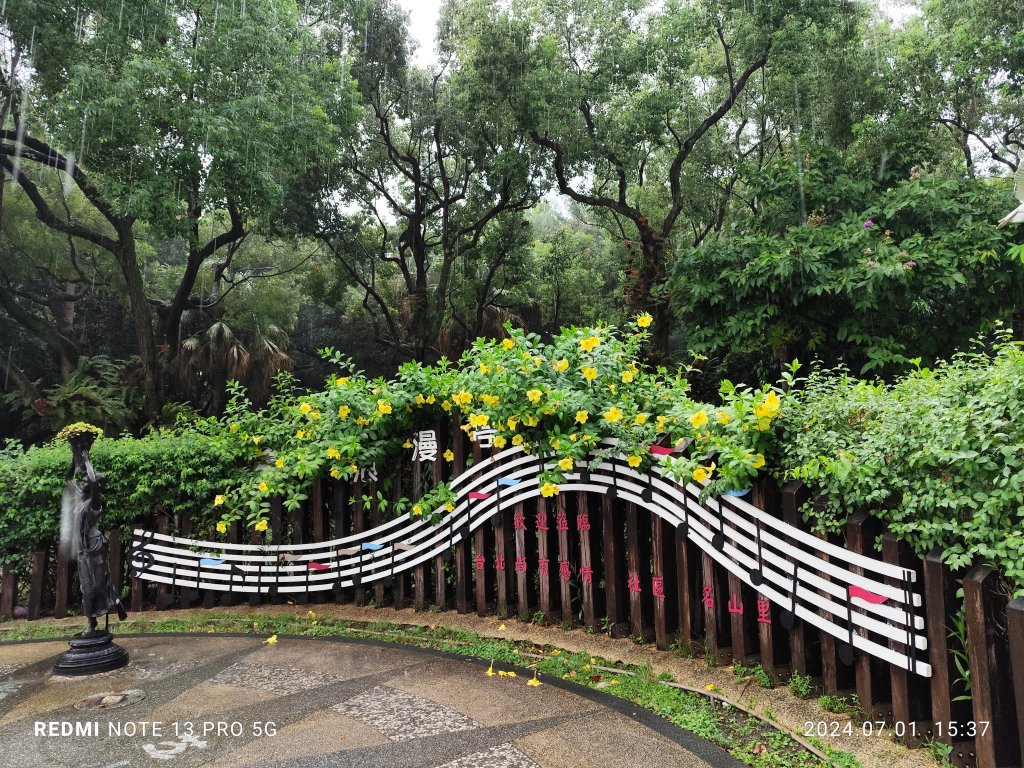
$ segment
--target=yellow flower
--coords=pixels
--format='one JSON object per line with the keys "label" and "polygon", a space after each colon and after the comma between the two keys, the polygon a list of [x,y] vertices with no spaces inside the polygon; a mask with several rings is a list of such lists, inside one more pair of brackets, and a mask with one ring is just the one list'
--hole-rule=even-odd
{"label": "yellow flower", "polygon": [[509,429],[514,431],[519,423],[519,419],[514,416],[508,418],[507,423]]}
{"label": "yellow flower", "polygon": [[558,649],[554,649],[550,652],[552,656],[556,656],[560,655],[561,651]]}
{"label": "yellow flower", "polygon": [[263,440],[262,436],[256,435],[258,436],[253,436],[252,441],[253,443],[257,445]]}
{"label": "yellow flower", "polygon": [[317,615],[315,611],[311,610],[307,611],[307,618],[313,619],[317,618]]}
{"label": "yellow flower", "polygon": [[593,380],[597,377],[598,373],[596,369],[590,366],[582,367],[582,373],[585,379],[589,381]]}
{"label": "yellow flower", "polygon": [[714,683],[709,683],[705,685],[705,690],[708,691],[715,691],[716,687]]}
{"label": "yellow flower", "polygon": [[724,425],[728,424],[731,420],[731,416],[728,412],[724,411],[719,411],[716,416],[716,419],[719,424]]}
{"label": "yellow flower", "polygon": [[617,393],[616,392],[616,385],[614,384],[609,384],[608,387],[609,391],[613,394]]}
{"label": "yellow flower", "polygon": [[592,335],[580,341],[580,348],[587,352],[591,351],[601,343],[599,337]]}
{"label": "yellow flower", "polygon": [[377,399],[377,407],[378,411],[382,414],[390,414],[392,411],[392,405],[387,400],[383,399]]}
{"label": "yellow flower", "polygon": [[453,396],[452,399],[456,404],[461,405],[467,405],[472,401],[473,395],[465,391],[463,391]]}
{"label": "yellow flower", "polygon": [[444,509],[449,512],[450,512],[454,511],[454,507],[453,503],[449,502],[448,502],[444,505]]}
{"label": "yellow flower", "polygon": [[226,496],[222,494],[215,495],[214,504],[215,506],[219,506],[224,504],[226,500]]}
{"label": "yellow flower", "polygon": [[278,635],[274,634],[265,641],[264,642],[271,645],[276,644],[278,641],[277,636]]}
{"label": "yellow flower", "polygon": [[702,466],[698,466],[693,473],[693,479],[698,482],[704,482],[710,478],[716,467],[716,466],[713,462],[706,467]]}
{"label": "yellow flower", "polygon": [[223,522],[218,522],[216,525],[216,529],[218,533],[222,534],[226,533],[227,529],[227,524]]}
{"label": "yellow flower", "polygon": [[754,457],[754,461],[752,463],[752,467],[756,469],[765,466],[765,458],[763,454],[759,453]]}
{"label": "yellow flower", "polygon": [[414,446],[413,442],[409,439],[408,439],[403,443],[402,447],[406,449],[410,449],[414,447]]}
{"label": "yellow flower", "polygon": [[568,367],[568,360],[564,358],[559,360],[552,363],[553,369],[557,372],[561,372],[565,371]]}
{"label": "yellow flower", "polygon": [[412,511],[413,515],[419,516],[423,514],[423,510],[421,505],[417,504],[412,507]]}
{"label": "yellow flower", "polygon": [[307,402],[302,402],[299,408],[303,414],[309,414],[312,410],[311,404]]}
{"label": "yellow flower", "polygon": [[268,520],[260,520],[255,526],[255,530],[259,532],[263,532],[267,530],[268,526]]}
{"label": "yellow flower", "polygon": [[700,410],[695,412],[688,417],[688,420],[694,429],[699,429],[708,423],[708,417],[706,411]]}
{"label": "yellow flower", "polygon": [[506,631],[506,629],[507,629],[505,624],[501,624],[498,629],[500,630],[498,631]]}
{"label": "yellow flower", "polygon": [[305,438],[306,434],[304,430],[297,430],[295,434],[295,438],[300,440]]}
{"label": "yellow flower", "polygon": [[539,680],[535,670],[535,677],[528,681],[527,685],[534,687],[540,686],[541,684]]}
{"label": "yellow flower", "polygon": [[625,370],[621,375],[621,381],[624,383],[629,383],[634,379],[635,373],[631,370]]}
{"label": "yellow flower", "polygon": [[543,394],[541,390],[537,389],[528,390],[526,394],[531,403],[535,404],[539,402]]}
{"label": "yellow flower", "polygon": [[513,678],[517,677],[517,673],[513,671],[506,672],[508,677]]}
{"label": "yellow flower", "polygon": [[487,406],[492,407],[497,406],[500,401],[500,397],[493,395],[488,394],[484,394],[479,397]]}
{"label": "yellow flower", "polygon": [[309,415],[310,419],[316,420],[321,418],[321,414],[319,410],[313,410]]}
{"label": "yellow flower", "polygon": [[340,477],[340,470],[336,467],[335,467],[330,470],[330,475],[331,477],[336,479]]}
{"label": "yellow flower", "polygon": [[336,379],[335,384],[338,388],[346,385],[350,381],[349,377],[340,377]]}
{"label": "yellow flower", "polygon": [[486,414],[470,414],[470,426],[474,428],[486,426],[489,421],[489,416]]}
{"label": "yellow flower", "polygon": [[507,338],[502,341],[502,345],[505,349],[509,350],[513,349],[516,345],[516,340],[509,338]]}
{"label": "yellow flower", "polygon": [[492,369],[490,365],[485,364],[481,364],[479,368],[481,374],[485,374],[485,375],[490,373]]}
{"label": "yellow flower", "polygon": [[637,425],[642,425],[646,423],[648,419],[648,415],[645,413],[639,413],[635,418],[634,423]]}
{"label": "yellow flower", "polygon": [[266,482],[261,481],[257,486],[260,492],[265,493],[267,493],[269,489]]}
{"label": "yellow flower", "polygon": [[361,426],[366,425],[368,424],[368,420],[363,416],[359,416],[356,420],[356,424]]}
{"label": "yellow flower", "polygon": [[533,427],[537,425],[539,421],[537,417],[530,415],[523,417],[524,424],[529,427]]}
{"label": "yellow flower", "polygon": [[234,432],[238,430],[240,426],[236,423],[232,423],[229,427],[230,431]]}
{"label": "yellow flower", "polygon": [[502,436],[495,436],[492,441],[492,444],[499,449],[504,448],[507,442],[506,438]]}
{"label": "yellow flower", "polygon": [[640,466],[641,462],[641,457],[637,455],[630,455],[627,459],[627,464],[631,467],[635,468]]}
{"label": "yellow flower", "polygon": [[283,468],[285,464],[285,462],[283,458],[278,458],[275,462],[275,466],[279,468]]}
{"label": "yellow flower", "polygon": [[332,459],[340,459],[341,455],[340,451],[335,447],[332,446],[327,449],[326,454],[327,458]]}
{"label": "yellow flower", "polygon": [[570,457],[565,457],[558,461],[558,466],[561,470],[565,471],[569,471],[573,468],[574,464],[574,460]]}
{"label": "yellow flower", "polygon": [[358,470],[358,469],[357,465],[353,463],[354,464],[350,464],[348,469],[351,474],[355,474]]}
{"label": "yellow flower", "polygon": [[773,412],[777,412],[781,404],[780,398],[778,396],[774,391],[769,391],[765,398],[764,406],[768,408]]}
{"label": "yellow flower", "polygon": [[756,417],[760,420],[765,420],[769,421],[775,412],[770,409],[765,405],[760,406],[756,407],[755,412]]}
{"label": "yellow flower", "polygon": [[584,410],[580,410],[576,412],[575,422],[581,424],[586,423],[589,417],[588,411]]}
{"label": "yellow flower", "polygon": [[610,423],[614,423],[622,418],[623,413],[617,406],[612,406],[608,411],[603,414],[603,418]]}
{"label": "yellow flower", "polygon": [[427,396],[426,401],[427,404],[434,404],[436,400],[435,395],[431,394]]}
{"label": "yellow flower", "polygon": [[501,670],[497,672],[500,677],[505,677],[509,674],[505,671]]}
{"label": "yellow flower", "polygon": [[523,444],[524,440],[523,436],[520,434],[515,434],[512,439],[512,445],[519,446]]}
{"label": "yellow flower", "polygon": [[453,452],[449,448],[443,453],[443,458],[448,462],[452,462],[454,458]]}
{"label": "yellow flower", "polygon": [[495,673],[493,669],[493,662],[492,660],[488,669],[485,673],[488,676],[493,676],[496,674]]}
{"label": "yellow flower", "polygon": [[541,495],[545,497],[551,497],[559,492],[559,487],[551,482],[546,482],[540,489]]}
{"label": "yellow flower", "polygon": [[421,394],[417,394],[415,398],[415,401],[417,405],[421,405],[425,404],[426,400],[424,396]]}
{"label": "yellow flower", "polygon": [[650,326],[653,321],[653,317],[647,312],[643,312],[637,316],[636,323],[641,328],[646,328]]}

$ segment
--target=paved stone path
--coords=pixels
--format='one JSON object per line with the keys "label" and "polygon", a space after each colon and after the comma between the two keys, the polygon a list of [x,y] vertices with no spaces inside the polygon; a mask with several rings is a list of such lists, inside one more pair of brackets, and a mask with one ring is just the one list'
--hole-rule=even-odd
{"label": "paved stone path", "polygon": [[[528,686],[530,675],[521,669],[516,678],[485,675],[486,664],[403,646],[362,641],[282,637],[272,646],[255,637],[175,636],[123,636],[116,641],[128,650],[132,661],[125,669],[84,678],[53,677],[52,664],[68,646],[62,641],[0,645],[0,763],[19,768],[62,766],[85,768],[286,766],[292,768],[355,766],[362,768],[636,768],[735,768],[740,764],[716,747],[621,699],[542,678],[542,686]],[[75,708],[76,703],[103,693],[111,694],[98,709]]]}

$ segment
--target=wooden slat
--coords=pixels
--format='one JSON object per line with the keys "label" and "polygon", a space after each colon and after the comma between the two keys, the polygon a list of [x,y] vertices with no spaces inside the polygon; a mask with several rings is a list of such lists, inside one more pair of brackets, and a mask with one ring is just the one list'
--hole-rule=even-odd
{"label": "wooden slat", "polygon": [[[922,723],[931,714],[928,705],[930,680],[917,675],[912,674],[897,665],[888,665],[891,696],[891,717],[893,723],[902,723],[906,733],[912,734],[916,731],[923,732],[923,728],[911,725],[917,723]],[[886,532],[883,536],[882,554],[885,561],[908,568],[912,567],[914,559],[910,547],[904,542],[899,541],[893,532]],[[889,646],[906,653],[909,644],[893,640]],[[886,580],[894,586],[900,586],[897,579],[890,578]]]}
{"label": "wooden slat", "polygon": [[[470,546],[465,536],[454,546],[453,561],[455,573],[455,599],[456,611],[460,614],[465,614],[469,612],[469,602],[470,580],[472,576],[472,570],[469,564]],[[461,428],[461,422],[458,416],[452,418],[451,433],[453,437],[453,445],[452,450],[454,455],[453,472],[455,477],[460,476],[465,469],[465,442]]]}
{"label": "wooden slat", "polygon": [[751,606],[743,601],[743,581],[735,574],[729,571],[727,578],[729,597],[727,604],[727,611],[729,602],[733,602],[741,612],[729,611],[730,632],[731,640],[731,651],[733,659],[745,664],[752,649],[748,648],[746,640],[745,619]]}
{"label": "wooden slat", "polygon": [[324,499],[324,480],[321,479],[314,482],[311,488],[309,501],[311,520],[311,529],[312,541],[317,542],[321,542],[327,540],[326,535],[326,523]]}
{"label": "wooden slat", "polygon": [[[856,651],[854,665],[857,695],[860,707],[867,714],[871,716],[878,714],[876,705],[883,703],[887,705],[890,697],[888,674],[882,674],[889,665],[880,663],[869,654]],[[848,519],[846,526],[847,543],[851,551],[864,555],[875,556],[874,543],[880,528],[879,522],[865,512],[857,512]],[[863,575],[863,569],[852,565],[851,572]],[[866,636],[868,632],[859,628],[856,633]]]}
{"label": "wooden slat", "polygon": [[[516,586],[518,611],[520,619],[524,621],[529,621],[531,617],[531,609],[530,588],[527,571],[515,569],[515,563],[506,564],[514,569]],[[516,561],[528,562],[528,556],[526,544],[526,531],[522,529],[515,529],[514,532]],[[525,521],[525,513],[524,506],[521,502],[514,505],[513,510],[513,518],[522,515]]]}
{"label": "wooden slat", "polygon": [[[413,606],[415,610],[421,611],[426,609],[428,566],[425,562],[415,566],[413,580]],[[420,499],[422,492],[422,465],[419,461],[413,463],[411,484],[413,504]],[[439,450],[440,448],[441,436],[438,432]]]}
{"label": "wooden slat", "polygon": [[[489,614],[489,597],[493,590],[493,570],[485,564],[484,568],[477,569],[474,564],[473,571],[475,606],[477,615],[482,617]],[[489,522],[478,527],[474,533],[473,556],[482,554],[486,557],[492,549],[489,545],[487,534],[494,530]],[[477,464],[483,460],[483,450],[478,442],[473,442],[472,449],[474,464]]]}
{"label": "wooden slat", "polygon": [[[514,612],[515,591],[514,568],[515,552],[514,537],[511,515],[507,509],[500,513],[501,524],[495,529],[494,542],[494,562],[489,566],[495,569],[495,577],[497,588],[497,602],[496,609],[500,618],[506,618]],[[504,567],[500,571],[498,568],[499,563]]]}
{"label": "wooden slat", "polygon": [[108,537],[108,560],[111,585],[116,595],[120,597],[124,582],[124,553],[121,538],[121,532],[120,528],[115,528],[110,533]]}
{"label": "wooden slat", "polygon": [[[394,573],[392,587],[392,604],[397,611],[406,608],[407,598],[407,588],[409,579],[408,572],[401,572]],[[403,491],[407,491],[404,481],[405,473],[401,465],[394,473],[393,477],[392,496],[391,500],[393,504],[403,498]]]}
{"label": "wooden slat", "polygon": [[[768,605],[768,621],[761,621],[759,603],[764,599],[760,593],[754,593],[754,603],[748,608],[750,612],[749,617],[755,621],[759,660],[762,667],[775,682],[785,682],[775,664],[775,634],[773,620],[777,618],[780,612],[777,606]],[[755,507],[781,515],[780,501],[777,489],[773,484],[770,488],[765,480],[759,480],[753,484],[750,501]]]}
{"label": "wooden slat", "polygon": [[1021,765],[1021,746],[1016,727],[1015,703],[1007,639],[998,627],[1005,626],[1007,599],[1000,587],[1000,575],[993,567],[982,565],[974,568],[966,575],[963,582],[965,611],[971,672],[973,719],[976,723],[989,722],[989,728],[983,732],[979,729],[975,741],[978,768],[1002,768]]}
{"label": "wooden slat", "polygon": [[[352,505],[352,533],[360,533],[364,531],[365,527],[365,513],[363,497],[363,483],[357,476],[352,482],[352,492],[354,501]],[[366,602],[366,588],[361,584],[354,589],[354,600],[357,605],[364,605]]]}
{"label": "wooden slat", "polygon": [[1019,750],[1024,756],[1024,598],[1016,598],[1009,603],[1007,610],[1008,635],[1012,673],[1014,698],[1016,713],[1016,728],[1020,741]]}
{"label": "wooden slat", "polygon": [[[936,548],[924,559],[925,601],[928,619],[926,623],[931,667],[931,715],[927,718],[930,722],[950,723],[953,717],[951,685],[952,681],[946,624],[946,618],[953,610],[953,595],[952,584],[947,567],[941,561],[941,550]],[[942,741],[947,744],[953,744],[947,727],[935,733],[930,725],[925,735]]]}
{"label": "wooden slat", "polygon": [[716,582],[716,570],[714,560],[708,555],[702,552],[701,556],[702,574],[702,581],[700,597],[704,607],[704,641],[711,657],[717,660],[721,659],[721,648],[718,624],[718,616],[723,596],[721,595]]}
{"label": "wooden slat", "polygon": [[0,573],[0,617],[5,618],[12,618],[15,606],[16,595],[17,587],[13,564],[4,564]]}
{"label": "wooden slat", "polygon": [[[351,515],[348,502],[351,488],[346,483],[339,479],[332,484],[331,493],[331,502],[333,527],[332,538],[341,538],[349,534]],[[337,589],[334,598],[336,604],[343,604],[347,602],[347,589]]]}
{"label": "wooden slat", "polygon": [[[572,560],[570,545],[570,532],[568,528],[567,500],[565,494],[559,493],[555,498],[555,519],[549,523],[554,530],[558,541],[558,562],[553,564],[553,576],[558,580],[559,588],[559,599],[561,610],[562,628],[569,629],[576,623],[572,605],[571,582],[571,574],[569,579],[563,579],[561,575],[561,563],[568,563],[571,570]],[[559,518],[565,522],[564,530],[558,530],[558,522]]]}
{"label": "wooden slat", "polygon": [[660,650],[667,650],[677,626],[677,618],[675,614],[676,599],[675,566],[673,559],[674,549],[674,529],[661,518],[655,515],[652,520],[652,533],[653,577],[661,579],[663,597],[659,597],[654,594],[654,582],[652,578],[652,591],[655,639],[656,647]]}
{"label": "wooden slat", "polygon": [[[548,507],[546,499],[539,496],[536,501],[536,510],[534,520],[534,524],[537,530],[537,545],[539,597],[539,609],[544,615],[545,622],[552,621],[553,602],[552,587],[553,573],[557,572],[557,564],[551,556],[551,528],[553,524],[553,515],[548,515]],[[547,531],[541,529],[541,520],[546,520]]]}
{"label": "wooden slat", "polygon": [[[179,591],[178,600],[178,608],[187,610],[191,608],[194,599],[192,594],[193,590],[184,588]],[[180,518],[179,529],[181,535],[187,537],[191,537],[193,528],[191,518],[186,515]]]}
{"label": "wooden slat", "polygon": [[[259,607],[262,603],[263,599],[263,594],[259,592],[248,593],[248,605],[253,608]],[[249,544],[257,545],[262,542],[262,534],[254,529],[249,531]],[[302,599],[305,595],[294,595],[293,600],[298,604],[305,604]],[[268,595],[268,603],[273,601]]]}
{"label": "wooden slat", "polygon": [[[783,488],[781,496],[782,502],[782,513],[784,522],[792,526],[799,527],[802,520],[799,508],[810,499],[810,492],[801,481],[792,481]],[[789,633],[790,663],[793,674],[807,675],[807,660],[805,630],[804,624],[797,620]],[[797,558],[789,558],[795,565]]]}
{"label": "wooden slat", "polygon": [[[171,588],[166,585],[158,583],[156,589],[156,608],[158,611],[167,610],[170,606]],[[170,527],[170,522],[169,517],[165,514],[159,514],[157,517],[157,531],[162,534],[167,534]]]}
{"label": "wooden slat", "polygon": [[[378,497],[380,486],[379,482],[375,480],[370,483],[370,489],[369,493],[371,498],[370,509],[370,521],[371,529],[380,525],[383,518],[383,514]],[[380,580],[376,580],[373,585],[374,599],[377,606],[383,606],[385,601],[385,584]]]}
{"label": "wooden slat", "polygon": [[44,589],[48,554],[47,550],[37,550],[31,555],[30,564],[30,591],[26,619],[31,620],[36,620],[40,617],[42,598]]}
{"label": "wooden slat", "polygon": [[[584,625],[593,631],[597,631],[597,618],[595,600],[595,586],[593,577],[592,534],[595,521],[590,502],[591,494],[582,492],[577,495],[577,518],[575,522],[576,526],[580,552],[580,563],[581,575],[584,568],[589,569],[590,579],[586,581],[580,576],[583,610]],[[590,529],[579,530],[581,525]]]}
{"label": "wooden slat", "polygon": [[616,501],[607,494],[601,497],[601,512],[603,541],[602,564],[605,583],[606,615],[614,637],[622,637],[628,635],[629,627],[627,613],[628,602],[625,593],[625,561],[622,544],[622,536],[623,526],[618,524],[619,520],[616,511]]}
{"label": "wooden slat", "polygon": [[691,546],[688,539],[678,536],[674,529],[672,533],[676,568],[676,591],[677,613],[679,618],[678,631],[678,637],[681,649],[688,652],[692,646],[695,628],[693,623],[694,609],[699,603],[697,599],[697,584],[691,577],[692,568],[691,559]]}
{"label": "wooden slat", "polygon": [[[626,503],[626,552],[627,572],[627,589],[629,605],[629,615],[630,635],[635,638],[643,638],[645,631],[644,611],[642,589],[649,588],[646,570],[648,561],[641,555],[641,536],[639,528],[638,511],[636,505],[632,503]],[[629,589],[628,583],[631,579],[639,583],[639,588]]]}
{"label": "wooden slat", "polygon": [[[820,632],[820,643],[822,678],[822,688],[826,694],[835,695],[839,692],[837,646],[835,639],[831,634]],[[826,541],[828,536],[816,532],[815,536]],[[823,554],[822,559],[828,561],[828,556]],[[818,612],[825,616],[829,615],[822,610]],[[818,570],[818,576],[825,576],[822,572]]]}

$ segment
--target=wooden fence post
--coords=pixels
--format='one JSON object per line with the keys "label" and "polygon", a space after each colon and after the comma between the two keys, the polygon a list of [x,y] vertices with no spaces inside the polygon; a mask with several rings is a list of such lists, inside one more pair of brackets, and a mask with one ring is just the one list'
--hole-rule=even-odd
{"label": "wooden fence post", "polygon": [[567,629],[572,628],[576,622],[572,607],[571,582],[571,571],[569,578],[563,577],[563,562],[571,565],[570,532],[568,524],[567,501],[564,494],[559,493],[556,497],[556,533],[558,541],[558,562],[557,567],[560,595],[562,626]]}
{"label": "wooden fence post", "polygon": [[1020,753],[1024,757],[1024,598],[1016,598],[1009,603],[1007,608],[1008,622],[1008,634],[1011,666],[1016,713],[1016,725],[1020,741]]}
{"label": "wooden fence post", "polygon": [[[483,617],[488,614],[490,596],[492,592],[493,579],[485,561],[483,568],[477,568],[475,562],[473,567],[474,585],[474,592],[477,616]],[[488,546],[488,534],[494,530],[489,521],[478,527],[474,533],[474,554],[478,557],[482,555],[486,558],[486,553],[492,548]],[[474,441],[472,445],[472,453],[475,466],[483,461],[483,450],[478,441]]]}
{"label": "wooden fence post", "polygon": [[2,566],[2,575],[0,575],[0,617],[5,618],[12,618],[15,606],[17,587],[14,571],[14,567],[13,563],[8,563]]}
{"label": "wooden fence post", "polygon": [[54,618],[64,618],[67,614],[68,596],[70,581],[69,564],[68,560],[58,547],[57,552],[55,593]]}
{"label": "wooden fence post", "polygon": [[30,591],[26,617],[29,620],[36,620],[40,617],[42,598],[44,589],[48,554],[47,549],[35,551],[31,557],[30,582]]}
{"label": "wooden fence post", "polygon": [[[964,578],[964,607],[967,626],[968,646],[971,670],[971,690],[974,720],[979,726],[975,741],[978,768],[1008,768],[1021,765],[1021,745],[1016,731],[1015,702],[1010,666],[1008,639],[999,629],[1006,621],[1007,595],[1000,590],[1000,574],[991,566],[981,565],[972,569]],[[988,722],[989,727],[983,731],[980,724]]]}
{"label": "wooden fence post", "polygon": [[[854,651],[855,684],[860,706],[865,714],[872,716],[876,714],[876,704],[887,703],[890,696],[888,675],[884,674],[888,665],[863,652]],[[875,557],[873,544],[880,527],[879,522],[866,512],[857,512],[848,519],[846,526],[847,547],[854,553]],[[864,569],[854,566],[850,568],[854,574],[862,575]],[[864,637],[867,633],[865,629],[857,629],[855,633]]]}
{"label": "wooden fence post", "polygon": [[580,577],[584,624],[590,629],[596,631],[597,623],[593,576],[593,561],[591,529],[592,523],[590,504],[590,494],[584,491],[577,494],[577,509],[576,526],[579,539],[580,557]]}
{"label": "wooden fence post", "polygon": [[606,615],[614,637],[625,637],[629,630],[629,625],[626,619],[626,600],[622,587],[621,578],[625,565],[621,547],[623,526],[618,524],[616,512],[617,499],[606,493],[601,499],[603,546],[602,561],[605,584],[605,597]]}
{"label": "wooden fence post", "polygon": [[[801,481],[795,480],[787,484],[782,491],[782,514],[784,522],[790,525],[799,526],[802,519],[800,509],[810,498],[810,491]],[[789,631],[790,663],[792,674],[807,675],[807,660],[805,630],[803,622],[798,620],[794,617],[793,627]],[[793,556],[788,558],[794,565],[798,564]]]}
{"label": "wooden fence post", "polygon": [[[455,545],[453,555],[455,575],[455,600],[457,613],[464,614],[469,612],[468,594],[471,575],[468,560],[470,547],[467,535],[462,535]],[[455,477],[461,475],[465,469],[465,444],[462,431],[460,418],[456,415],[452,418],[451,429],[454,444],[452,449],[454,454],[453,471]]]}
{"label": "wooden fence post", "polygon": [[664,519],[657,515],[653,515],[651,533],[653,560],[652,592],[654,617],[655,646],[660,650],[668,650],[670,639],[677,626],[676,605],[675,563],[673,561],[674,547],[674,530]]}
{"label": "wooden fence post", "polygon": [[550,551],[551,539],[547,500],[543,496],[538,496],[536,502],[536,511],[535,518],[538,566],[539,598],[539,609],[544,615],[545,622],[550,622],[552,618],[552,581]]}

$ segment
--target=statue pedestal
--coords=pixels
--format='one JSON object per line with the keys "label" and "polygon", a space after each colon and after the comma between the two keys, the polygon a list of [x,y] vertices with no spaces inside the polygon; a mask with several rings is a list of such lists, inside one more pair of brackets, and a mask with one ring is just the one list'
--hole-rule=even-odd
{"label": "statue pedestal", "polygon": [[84,636],[81,632],[70,639],[70,650],[64,653],[54,666],[54,674],[64,676],[77,676],[94,674],[118,669],[127,665],[129,658],[127,651],[113,642],[113,635],[108,632],[102,632],[89,636]]}

